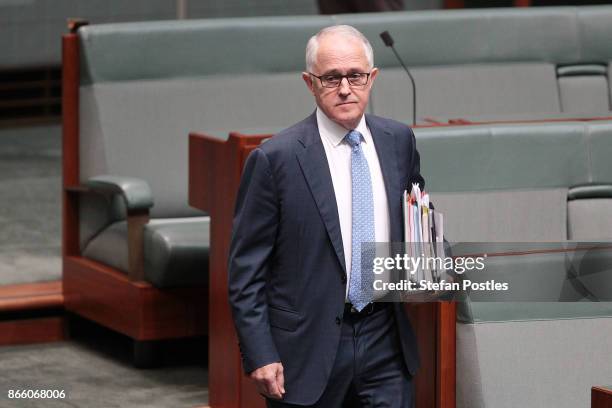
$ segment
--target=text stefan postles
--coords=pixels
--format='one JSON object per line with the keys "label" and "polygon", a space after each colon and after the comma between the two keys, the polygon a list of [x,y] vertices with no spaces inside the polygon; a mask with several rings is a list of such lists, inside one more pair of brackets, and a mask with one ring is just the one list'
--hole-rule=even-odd
{"label": "text stefan postles", "polygon": [[399,282],[384,282],[381,280],[375,280],[373,283],[374,290],[381,291],[409,291],[414,290],[441,291],[457,291],[461,290],[482,291],[507,291],[509,287],[508,283],[504,282],[497,282],[493,280],[482,282],[474,282],[469,280],[465,280],[461,282],[449,282],[442,280],[439,282],[433,282],[426,280],[422,280],[418,282],[414,282],[407,280],[403,280]]}

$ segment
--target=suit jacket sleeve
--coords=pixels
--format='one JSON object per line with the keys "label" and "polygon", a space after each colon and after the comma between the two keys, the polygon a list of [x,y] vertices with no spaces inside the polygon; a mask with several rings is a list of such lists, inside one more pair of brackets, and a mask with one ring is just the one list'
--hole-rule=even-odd
{"label": "suit jacket sleeve", "polygon": [[416,141],[414,133],[412,129],[408,128],[409,132],[410,148],[410,158],[409,163],[411,163],[411,167],[409,171],[410,177],[408,186],[406,188],[410,191],[411,187],[413,183],[419,183],[421,191],[425,191],[425,182],[423,178],[420,173],[420,156],[417,150],[416,145]]}
{"label": "suit jacket sleeve", "polygon": [[278,223],[278,203],[276,187],[268,158],[264,152],[258,148],[251,153],[246,162],[237,197],[229,255],[229,298],[239,339],[244,369],[247,373],[265,365],[280,361],[270,330],[266,292],[266,283],[275,243]]}

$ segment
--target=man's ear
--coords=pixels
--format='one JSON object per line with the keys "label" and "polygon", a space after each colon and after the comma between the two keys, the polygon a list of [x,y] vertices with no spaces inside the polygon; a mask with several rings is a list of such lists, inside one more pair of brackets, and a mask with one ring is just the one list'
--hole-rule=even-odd
{"label": "man's ear", "polygon": [[314,90],[314,86],[313,82],[312,77],[309,73],[305,72],[302,72],[302,78],[306,84],[308,88],[313,95],[315,94]]}
{"label": "man's ear", "polygon": [[375,68],[372,69],[370,75],[370,85],[372,85],[379,72],[379,69],[375,67]]}

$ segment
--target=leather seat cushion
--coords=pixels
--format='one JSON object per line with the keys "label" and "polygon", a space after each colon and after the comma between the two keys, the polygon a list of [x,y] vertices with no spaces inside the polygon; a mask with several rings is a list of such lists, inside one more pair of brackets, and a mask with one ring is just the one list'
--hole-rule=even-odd
{"label": "leather seat cushion", "polygon": [[[144,254],[145,280],[157,287],[163,288],[170,287],[181,287],[195,285],[204,285],[208,283],[209,231],[209,217],[190,217],[186,218],[153,219],[144,227]],[[88,243],[83,252],[84,256],[108,265],[126,273],[128,272],[127,221],[118,221],[105,228]]]}

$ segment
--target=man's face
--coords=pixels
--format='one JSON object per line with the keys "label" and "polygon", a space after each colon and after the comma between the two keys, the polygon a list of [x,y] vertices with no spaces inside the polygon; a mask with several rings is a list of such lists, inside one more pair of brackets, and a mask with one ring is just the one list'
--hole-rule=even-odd
{"label": "man's face", "polygon": [[319,79],[304,71],[303,78],[315,98],[317,104],[330,119],[349,130],[354,129],[358,124],[365,111],[369,98],[370,91],[378,70],[375,68],[370,71],[363,44],[359,39],[345,36],[331,34],[319,39],[319,43],[316,61],[312,73],[318,76],[329,75],[346,75],[356,73],[371,73],[367,84],[360,86],[349,85],[348,81],[345,77],[337,88],[324,88]]}

